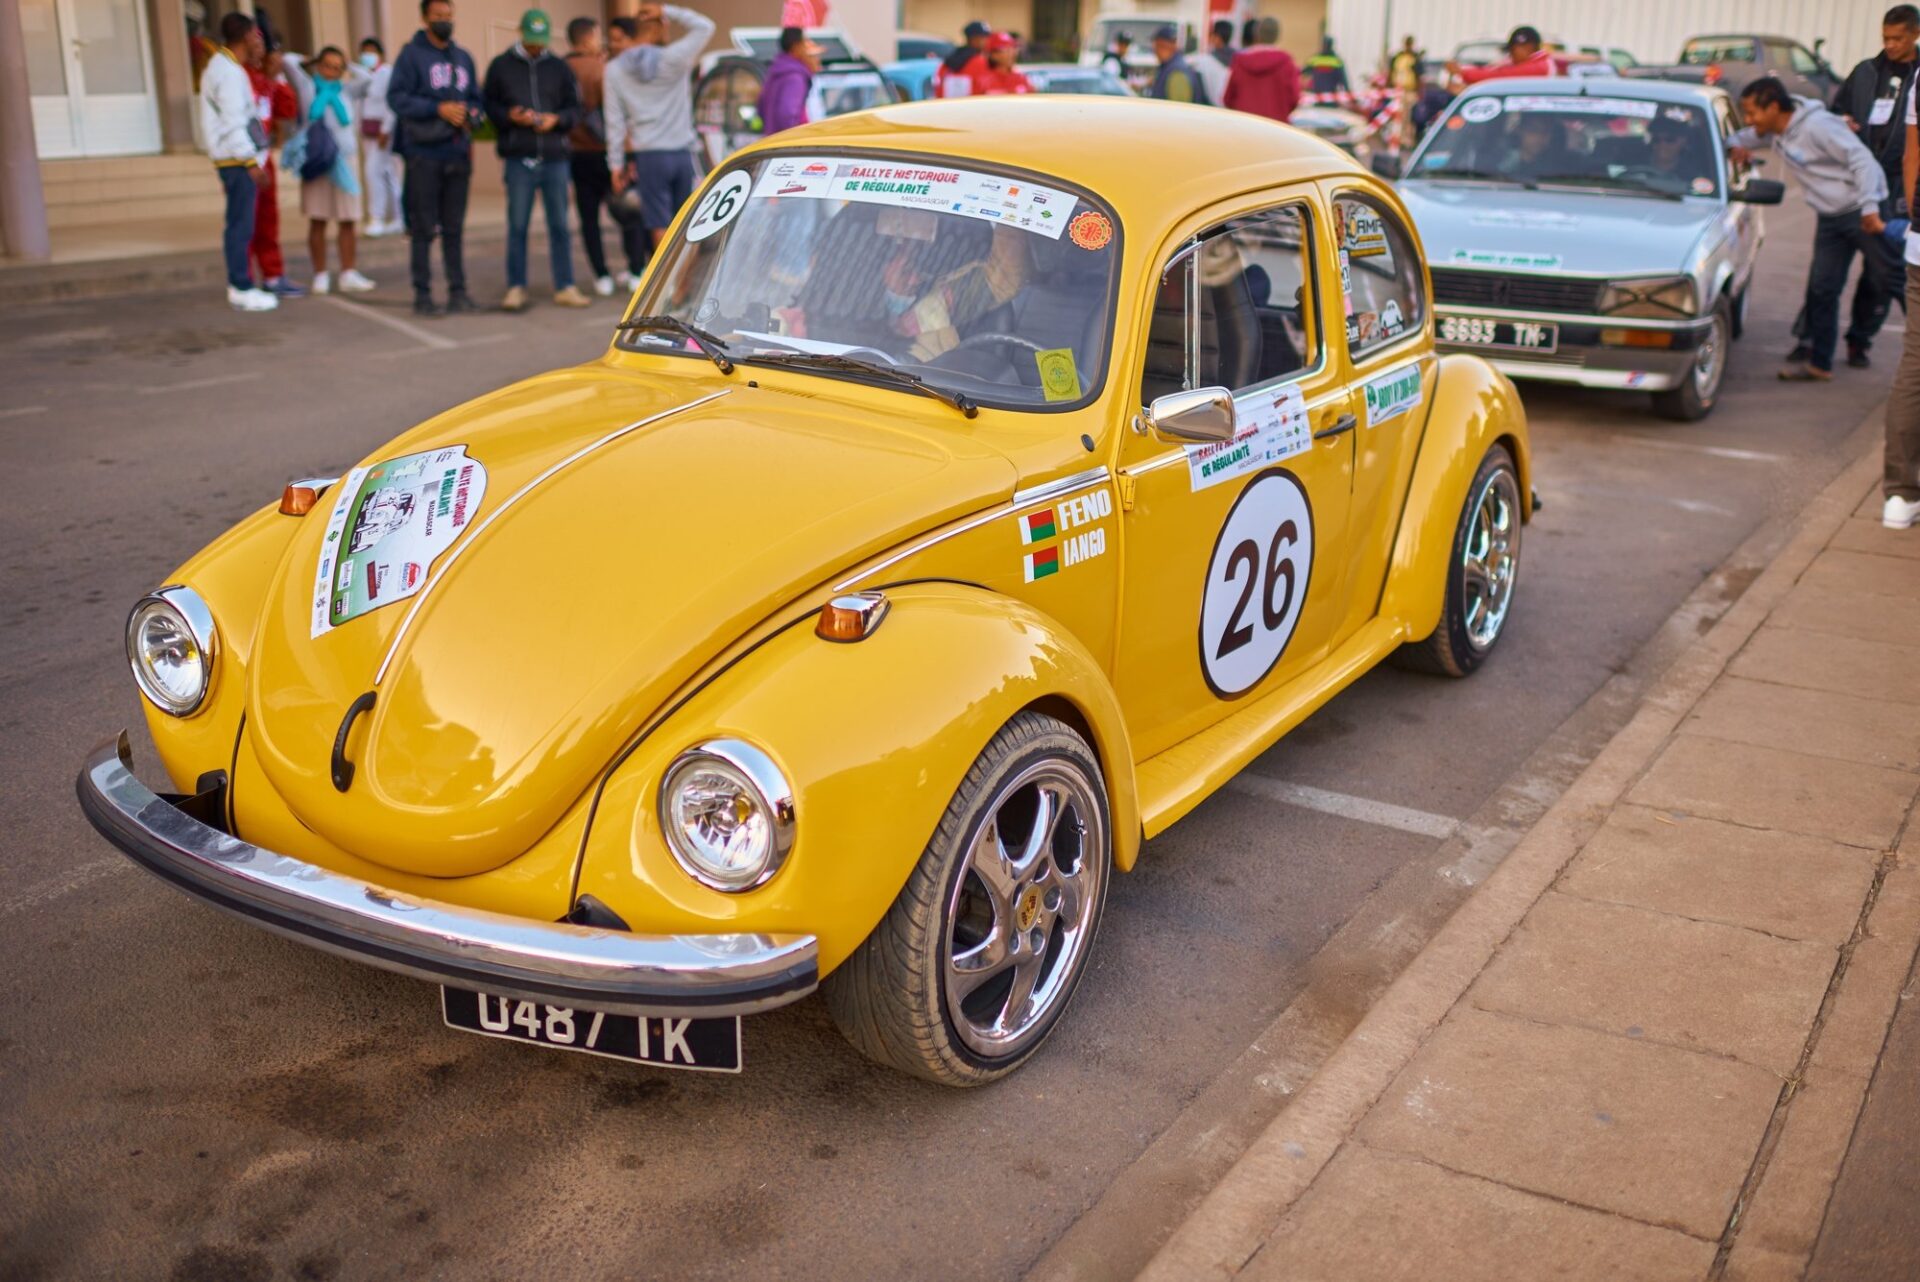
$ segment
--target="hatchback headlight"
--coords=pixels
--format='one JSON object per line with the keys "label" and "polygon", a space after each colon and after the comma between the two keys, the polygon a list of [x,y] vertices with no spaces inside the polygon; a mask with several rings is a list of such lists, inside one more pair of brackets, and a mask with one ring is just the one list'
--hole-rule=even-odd
{"label": "hatchback headlight", "polygon": [[143,694],[160,710],[176,717],[188,717],[202,705],[210,688],[217,636],[212,615],[200,597],[189,588],[169,585],[139,600],[129,617],[126,638],[130,667]]}
{"label": "hatchback headlight", "polygon": [[670,849],[684,871],[712,889],[738,893],[762,885],[777,872],[791,849],[794,833],[793,791],[767,754],[742,741],[728,739],[705,742],[683,752],[666,771],[659,798],[659,819]]}
{"label": "hatchback headlight", "polygon": [[1698,305],[1691,277],[1675,277],[1620,281],[1609,284],[1603,292],[1600,308],[1602,314],[1613,316],[1667,319],[1697,314]]}

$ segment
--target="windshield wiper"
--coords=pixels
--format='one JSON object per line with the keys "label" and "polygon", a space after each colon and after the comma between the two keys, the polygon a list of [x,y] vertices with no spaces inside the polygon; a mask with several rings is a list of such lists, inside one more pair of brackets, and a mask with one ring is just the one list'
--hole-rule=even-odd
{"label": "windshield wiper", "polygon": [[637,316],[616,324],[616,331],[665,331],[679,333],[691,341],[724,373],[731,373],[735,364],[726,356],[727,344],[712,333],[672,315],[658,314]]}
{"label": "windshield wiper", "polygon": [[786,367],[844,371],[880,379],[944,402],[961,412],[968,419],[976,418],[979,407],[964,394],[945,390],[908,371],[839,354],[794,352],[761,354],[743,358],[754,364],[766,364]]}
{"label": "windshield wiper", "polygon": [[1539,183],[1561,186],[1584,186],[1620,190],[1677,201],[1684,199],[1681,194],[1610,175],[1582,174],[1548,175],[1537,179]]}

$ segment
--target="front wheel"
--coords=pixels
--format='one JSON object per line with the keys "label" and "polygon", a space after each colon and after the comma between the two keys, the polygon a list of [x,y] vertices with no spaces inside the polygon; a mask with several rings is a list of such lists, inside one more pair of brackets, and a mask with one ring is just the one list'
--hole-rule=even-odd
{"label": "front wheel", "polygon": [[1452,544],[1442,617],[1434,632],[1423,641],[1402,646],[1394,658],[1400,666],[1443,675],[1464,676],[1476,670],[1497,645],[1513,603],[1521,547],[1522,513],[1520,486],[1513,458],[1503,445],[1489,448],[1470,486]]}
{"label": "front wheel", "polygon": [[1708,331],[1694,354],[1694,359],[1686,375],[1676,388],[1653,394],[1654,409],[1663,417],[1678,421],[1696,421],[1705,417],[1713,409],[1723,382],[1733,333],[1733,309],[1724,297],[1715,304]]}
{"label": "front wheel", "polygon": [[1005,725],[970,768],[896,902],[866,940],[821,986],[829,1011],[845,1037],[868,1056],[902,1071],[950,1086],[980,1085],[1005,1075],[1031,1056],[1057,1024],[1085,970],[1106,896],[1113,850],[1104,781],[1095,757],[1078,733],[1054,718],[1027,711]]}

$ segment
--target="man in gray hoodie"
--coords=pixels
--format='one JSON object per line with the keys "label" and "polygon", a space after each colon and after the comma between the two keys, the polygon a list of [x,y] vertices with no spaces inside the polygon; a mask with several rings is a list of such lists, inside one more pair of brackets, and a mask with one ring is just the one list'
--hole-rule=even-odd
{"label": "man in gray hoodie", "polygon": [[1891,297],[1901,295],[1900,260],[1885,240],[1882,207],[1888,196],[1885,173],[1872,153],[1843,121],[1815,100],[1791,96],[1778,78],[1764,77],[1746,86],[1739,102],[1748,127],[1733,135],[1730,156],[1745,165],[1755,147],[1777,150],[1802,186],[1807,202],[1818,215],[1806,297],[1806,342],[1810,352],[1807,362],[1791,362],[1779,372],[1784,381],[1829,381],[1838,337],[1839,302],[1856,252],[1863,256],[1867,269]]}
{"label": "man in gray hoodie", "polygon": [[[636,183],[641,198],[642,222],[657,247],[677,211],[691,195],[697,180],[692,151],[697,141],[692,121],[690,75],[716,26],[711,19],[690,9],[642,1],[638,14],[638,43],[608,62],[603,85],[608,164],[615,192]],[[669,25],[682,32],[669,42]]]}

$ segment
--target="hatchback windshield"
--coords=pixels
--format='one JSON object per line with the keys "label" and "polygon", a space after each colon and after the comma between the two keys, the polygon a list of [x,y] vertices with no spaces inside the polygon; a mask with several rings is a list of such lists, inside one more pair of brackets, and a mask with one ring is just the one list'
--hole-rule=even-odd
{"label": "hatchback windshield", "polygon": [[1625,193],[1670,196],[1714,196],[1719,190],[1713,143],[1705,110],[1697,106],[1609,96],[1515,94],[1474,96],[1465,100],[1429,139],[1412,172],[1418,178],[1465,178],[1514,182],[1526,185],[1583,186]]}
{"label": "hatchback windshield", "polygon": [[[929,160],[774,154],[725,169],[702,195],[638,306],[636,316],[670,317],[697,327],[733,360],[826,358],[812,363],[823,374],[860,377],[846,358],[910,373],[930,386],[985,404],[1041,409],[1082,401],[1101,382],[1105,367],[1117,233],[1106,208],[1058,184]],[[699,353],[688,336],[659,324],[627,333],[625,346]]]}

